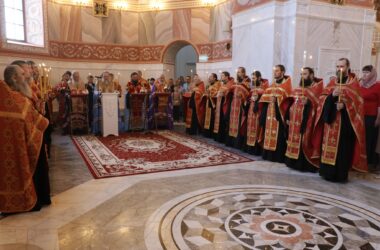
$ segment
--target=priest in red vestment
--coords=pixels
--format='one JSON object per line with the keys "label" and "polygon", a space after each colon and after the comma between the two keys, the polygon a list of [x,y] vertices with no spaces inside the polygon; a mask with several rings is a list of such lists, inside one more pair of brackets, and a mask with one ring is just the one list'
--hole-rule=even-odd
{"label": "priest in red vestment", "polygon": [[42,201],[38,188],[35,183],[36,169],[41,159],[41,151],[43,148],[43,134],[48,125],[49,121],[35,109],[29,98],[32,96],[30,87],[25,82],[22,69],[14,64],[6,68],[4,72],[4,78],[6,82],[0,81],[0,120],[0,142],[0,174],[0,212],[5,213],[11,213],[29,211],[33,209],[37,210],[47,201]]}
{"label": "priest in red vestment", "polygon": [[225,71],[221,73],[221,85],[217,94],[217,98],[215,112],[215,118],[213,131],[214,135],[214,139],[219,142],[225,142],[225,141],[227,130],[226,130],[228,122],[227,115],[228,108],[226,100],[226,97],[231,90],[232,90],[232,86],[234,85],[234,79],[230,76],[229,72]]}
{"label": "priest in red vestment", "polygon": [[209,84],[206,91],[206,96],[205,119],[203,128],[204,130],[204,135],[208,137],[212,137],[215,117],[215,110],[217,95],[221,85],[216,74],[215,73],[211,73],[209,77]]}
{"label": "priest in red vestment", "polygon": [[152,92],[162,93],[166,91],[167,87],[167,82],[164,74],[160,74],[162,75],[155,81],[153,88],[152,86]]}
{"label": "priest in red vestment", "polygon": [[274,68],[274,80],[270,86],[270,87],[265,90],[259,102],[263,104],[263,110],[260,117],[260,125],[262,128],[260,137],[263,141],[263,150],[262,155],[263,159],[278,162],[284,162],[286,146],[286,135],[284,121],[285,111],[287,107],[280,104],[289,96],[292,90],[291,80],[290,76],[285,76],[285,67],[282,65],[276,65]]}
{"label": "priest in red vestment", "polygon": [[204,82],[200,80],[199,76],[195,73],[193,80],[194,86],[188,105],[186,119],[186,132],[191,135],[196,134],[202,130],[204,124],[205,110],[205,100],[204,95],[206,91]]}
{"label": "priest in red vestment", "polygon": [[231,146],[237,148],[241,148],[244,144],[246,136],[246,116],[247,118],[246,110],[247,100],[250,93],[250,86],[251,80],[246,74],[246,69],[243,67],[239,67],[237,73],[237,79],[236,83],[232,88],[232,89],[227,96],[227,104],[229,107],[229,111],[227,112],[227,116],[229,121],[228,126],[228,135],[226,139],[226,145]]}
{"label": "priest in red vestment", "polygon": [[151,87],[146,79],[143,78],[143,75],[141,70],[139,70],[137,71],[139,84],[140,84],[142,89],[141,91],[144,92],[149,92],[147,93],[151,92]]}
{"label": "priest in red vestment", "polygon": [[130,94],[136,93],[140,93],[140,92],[142,88],[141,82],[140,84],[138,77],[138,73],[137,72],[133,72],[131,75],[131,79],[127,84],[127,92]]}
{"label": "priest in red vestment", "polygon": [[307,67],[302,69],[299,87],[293,89],[291,96],[282,103],[288,107],[285,118],[288,133],[285,164],[289,167],[301,171],[316,172],[319,167],[319,159],[312,157],[313,153],[312,138],[315,116],[319,101],[318,99],[323,89],[323,80],[315,77],[313,68]]}
{"label": "priest in red vestment", "polygon": [[262,149],[261,143],[259,139],[261,128],[259,125],[259,119],[261,112],[262,108],[262,104],[259,103],[261,97],[264,92],[269,86],[268,80],[262,79],[260,71],[254,71],[252,75],[252,86],[250,94],[248,98],[247,110],[247,128],[246,143],[245,150],[250,153],[256,155],[261,155]]}
{"label": "priest in red vestment", "polygon": [[[43,136],[43,142],[38,159],[37,165],[33,176],[33,180],[38,198],[35,206],[32,210],[39,210],[43,205],[47,205],[51,204],[50,193],[49,168],[47,156],[46,137],[47,136]],[[29,86],[31,92],[31,96],[27,95],[23,92],[25,96],[27,96],[34,106],[34,107],[41,115],[45,115],[44,100],[39,87],[33,78],[33,70],[30,64],[25,61],[21,60],[16,60],[11,63],[11,66],[15,65],[19,66],[22,70],[24,78],[24,82],[26,85],[19,79],[19,83],[17,86]],[[18,80],[12,79],[11,75],[7,75],[8,78],[5,77],[5,70],[4,73],[4,79],[7,84],[12,84],[12,86],[15,86]],[[14,76],[18,75],[17,70],[14,72]],[[19,91],[18,88],[14,90]],[[12,73],[12,69],[10,66],[11,71]]]}
{"label": "priest in red vestment", "polygon": [[358,80],[354,74],[350,72],[350,61],[346,58],[340,58],[337,63],[336,78],[333,78],[324,90],[319,100],[319,104],[316,117],[313,139],[313,144],[316,151],[313,156],[320,157],[320,175],[327,180],[337,182],[346,182],[348,179],[348,173],[351,168],[363,172],[367,172],[366,147],[364,117],[364,108],[363,99],[360,95],[360,86]]}

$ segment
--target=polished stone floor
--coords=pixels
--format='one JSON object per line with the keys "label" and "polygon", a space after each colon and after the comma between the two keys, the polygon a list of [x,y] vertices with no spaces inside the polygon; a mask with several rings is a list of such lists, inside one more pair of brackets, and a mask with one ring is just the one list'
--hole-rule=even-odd
{"label": "polished stone floor", "polygon": [[[280,164],[263,161],[256,157],[251,157],[257,161],[252,162],[194,169],[94,180],[69,137],[65,137],[55,134],[53,138],[52,156],[50,160],[50,172],[53,197],[53,204],[37,212],[14,215],[0,219],[0,249],[174,249],[380,249],[380,176],[374,173],[366,174],[351,172],[349,184],[338,184],[326,182],[315,174],[295,172]],[[214,144],[215,143],[202,137],[195,138]]]}

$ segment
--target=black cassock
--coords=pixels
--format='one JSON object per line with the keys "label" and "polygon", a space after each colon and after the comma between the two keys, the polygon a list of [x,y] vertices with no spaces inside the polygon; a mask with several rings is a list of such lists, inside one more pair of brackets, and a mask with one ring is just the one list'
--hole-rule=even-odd
{"label": "black cassock", "polygon": [[51,205],[50,192],[49,169],[45,148],[45,144],[44,140],[43,140],[37,164],[35,171],[33,175],[33,182],[34,184],[37,197],[37,201],[34,207],[31,211],[39,211],[43,205]]}
{"label": "black cassock", "polygon": [[[223,108],[223,103],[224,103],[226,98],[223,96],[221,100],[220,114],[219,117],[219,129],[217,133],[213,133],[214,139],[219,142],[223,143],[225,142],[227,130],[226,131],[228,121],[227,117],[224,115]],[[228,111],[227,113],[229,113]],[[229,110],[229,107],[228,108]]]}
{"label": "black cassock", "polygon": [[[345,106],[341,111],[341,120],[340,135],[339,139],[337,156],[335,165],[332,165],[324,163],[320,163],[320,170],[318,174],[327,180],[335,182],[346,182],[348,179],[348,172],[351,167],[353,158],[356,136],[347,112]],[[331,93],[326,99],[323,108],[322,118],[324,123],[331,124],[334,122],[337,114],[336,103],[338,101],[338,97],[333,97]]]}

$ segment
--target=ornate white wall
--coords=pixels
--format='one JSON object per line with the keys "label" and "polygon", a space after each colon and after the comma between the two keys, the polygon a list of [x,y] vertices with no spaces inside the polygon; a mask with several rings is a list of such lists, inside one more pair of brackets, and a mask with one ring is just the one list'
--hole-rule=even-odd
{"label": "ornate white wall", "polygon": [[253,69],[260,70],[265,78],[271,78],[273,64],[284,64],[287,69],[287,73],[292,76],[298,83],[301,66],[312,66],[316,71],[317,75],[327,80],[334,72],[336,60],[341,57],[348,57],[352,62],[352,68],[355,73],[359,73],[362,66],[371,63],[372,38],[375,22],[375,11],[358,7],[333,5],[326,3],[307,0],[293,0],[285,2],[271,2],[233,15],[233,42],[232,67],[245,66],[250,73]]}

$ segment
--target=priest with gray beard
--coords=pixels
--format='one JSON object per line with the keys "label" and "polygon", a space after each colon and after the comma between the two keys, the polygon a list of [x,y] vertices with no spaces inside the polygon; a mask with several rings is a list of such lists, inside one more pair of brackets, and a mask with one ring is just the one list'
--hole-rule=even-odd
{"label": "priest with gray beard", "polygon": [[[50,193],[49,170],[47,159],[47,157],[43,135],[43,131],[41,134],[42,140],[39,150],[39,154],[36,155],[37,161],[33,175],[33,182],[35,191],[37,196],[37,200],[31,210],[32,211],[39,211],[43,205],[51,205]],[[14,64],[6,67],[4,71],[4,81],[13,91],[17,91],[26,97],[32,102],[32,90],[25,77],[25,71],[19,66]],[[38,119],[38,121],[33,121],[33,123],[37,123],[40,121],[48,124],[48,121],[43,117]],[[48,125],[44,126],[44,131],[47,126]],[[38,112],[34,107],[33,109]]]}
{"label": "priest with gray beard", "polygon": [[8,78],[9,79],[4,79],[7,85],[13,90],[21,93],[22,94],[26,97],[30,99],[32,98],[32,92],[31,88],[27,82],[25,78],[25,74],[23,69],[20,66],[16,65],[9,65],[11,66],[7,66],[4,72],[4,78]]}

